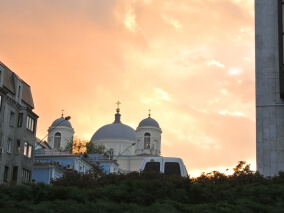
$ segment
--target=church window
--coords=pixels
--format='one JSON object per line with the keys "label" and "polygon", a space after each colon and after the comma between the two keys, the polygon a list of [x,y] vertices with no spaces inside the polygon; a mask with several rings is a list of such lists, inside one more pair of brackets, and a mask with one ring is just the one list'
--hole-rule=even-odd
{"label": "church window", "polygon": [[146,149],[150,149],[150,137],[151,137],[150,133],[145,133],[144,136],[144,148]]}
{"label": "church window", "polygon": [[179,163],[175,162],[166,162],[165,165],[165,172],[164,170],[165,175],[169,175],[168,176],[172,175],[176,175],[181,176],[181,173]]}
{"label": "church window", "polygon": [[130,151],[128,149],[125,151],[125,155],[128,156],[130,155]]}
{"label": "church window", "polygon": [[54,140],[54,148],[60,149],[58,148],[60,148],[61,138],[61,133],[57,132],[55,135]]}
{"label": "church window", "polygon": [[114,154],[114,149],[111,148],[109,151],[110,151],[110,156],[113,156]]}

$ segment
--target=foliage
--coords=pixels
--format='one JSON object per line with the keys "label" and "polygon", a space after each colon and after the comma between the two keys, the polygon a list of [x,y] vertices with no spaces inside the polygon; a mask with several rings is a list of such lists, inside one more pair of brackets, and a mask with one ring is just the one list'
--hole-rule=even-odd
{"label": "foliage", "polygon": [[89,153],[87,154],[97,153],[101,154],[106,157],[109,157],[109,151],[105,151],[105,146],[101,145],[96,145],[91,142],[87,141],[88,140],[83,140],[77,137],[74,137],[73,141],[68,142],[65,147],[64,150],[66,152],[74,154],[80,154]]}
{"label": "foliage", "polygon": [[62,177],[55,179],[51,180],[51,185],[56,186],[72,186],[80,188],[92,188],[96,187],[98,183],[97,183],[99,178],[105,175],[103,168],[99,165],[93,165],[93,168],[86,174],[80,173],[74,170],[74,171],[69,172],[65,173]]}
{"label": "foliage", "polygon": [[168,212],[283,212],[284,204],[284,173],[282,172],[276,177],[265,178],[258,173],[250,171],[249,165],[243,164],[239,164],[235,169],[233,174],[228,176],[216,171],[207,174],[203,173],[200,177],[191,179],[171,176],[166,176],[162,174],[151,172],[144,172],[140,173],[134,172],[126,175],[118,174],[112,174],[106,175],[94,170],[92,174],[83,175],[79,173],[71,173],[64,178],[53,181],[53,186],[42,184],[34,184],[18,186],[0,186],[0,212],[54,212],[58,213],[63,212]]}
{"label": "foliage", "polygon": [[77,137],[75,137],[74,136],[73,141],[68,142],[65,147],[64,151],[69,153],[76,154],[81,154],[86,153],[86,145],[88,142],[87,140],[83,140]]}
{"label": "foliage", "polygon": [[94,144],[91,142],[90,142],[86,144],[87,153],[90,154],[94,153],[98,153],[102,155],[107,158],[109,157],[109,151],[106,151],[106,150],[104,145],[98,145]]}

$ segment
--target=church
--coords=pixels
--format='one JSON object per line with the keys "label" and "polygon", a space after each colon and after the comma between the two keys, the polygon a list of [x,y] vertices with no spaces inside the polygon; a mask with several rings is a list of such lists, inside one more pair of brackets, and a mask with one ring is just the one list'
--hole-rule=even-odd
{"label": "church", "polygon": [[[96,145],[103,145],[110,154],[110,156],[108,168],[110,173],[115,173],[117,172],[126,173],[138,170],[141,163],[145,157],[156,157],[160,156],[161,150],[161,137],[162,131],[157,121],[151,117],[150,110],[148,117],[142,120],[139,124],[136,130],[129,126],[121,122],[120,107],[119,109],[120,102],[117,102],[117,108],[113,123],[105,125],[98,129],[93,135],[89,141]],[[48,131],[48,145],[53,149],[64,149],[64,148],[68,142],[72,141],[74,133],[71,123],[62,115],[62,117],[55,120],[49,128]],[[119,165],[119,169],[113,164]]]}

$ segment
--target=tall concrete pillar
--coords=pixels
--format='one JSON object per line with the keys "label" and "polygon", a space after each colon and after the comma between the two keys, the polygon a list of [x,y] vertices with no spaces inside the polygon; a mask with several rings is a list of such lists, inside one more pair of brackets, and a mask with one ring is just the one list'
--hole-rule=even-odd
{"label": "tall concrete pillar", "polygon": [[283,88],[283,73],[282,34],[282,22],[279,18],[281,13],[281,4],[282,0],[255,0],[255,48],[256,70],[256,126],[257,170],[265,176],[272,176],[276,174],[280,171],[284,171],[284,99],[280,99],[280,93],[283,97],[284,93],[279,89]]}

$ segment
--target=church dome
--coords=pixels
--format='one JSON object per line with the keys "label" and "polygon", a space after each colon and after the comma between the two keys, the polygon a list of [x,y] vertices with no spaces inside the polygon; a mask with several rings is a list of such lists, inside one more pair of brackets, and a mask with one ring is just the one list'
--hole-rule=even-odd
{"label": "church dome", "polygon": [[92,135],[91,141],[93,141],[101,139],[113,139],[128,140],[135,141],[136,139],[136,133],[134,129],[128,126],[121,123],[115,123],[107,125],[106,125],[97,130],[93,136]]}
{"label": "church dome", "polygon": [[51,127],[58,126],[63,126],[72,128],[72,126],[70,122],[63,117],[57,119],[52,123]]}
{"label": "church dome", "polygon": [[138,127],[143,127],[148,126],[160,128],[158,123],[157,121],[153,119],[149,116],[149,117],[145,119],[140,122]]}
{"label": "church dome", "polygon": [[97,130],[94,134],[91,139],[91,141],[94,141],[102,139],[109,139],[128,140],[135,141],[136,139],[136,133],[134,129],[120,122],[120,116],[119,111],[116,115],[115,113],[115,122],[111,124],[106,125]]}

